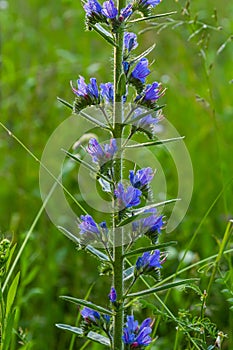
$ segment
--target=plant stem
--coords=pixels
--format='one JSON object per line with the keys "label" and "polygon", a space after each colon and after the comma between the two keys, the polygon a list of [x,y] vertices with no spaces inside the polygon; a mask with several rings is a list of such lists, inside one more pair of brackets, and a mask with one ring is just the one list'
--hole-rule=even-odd
{"label": "plant stem", "polygon": [[[114,212],[113,221],[114,236],[113,251],[113,258],[114,262],[113,269],[113,284],[116,290],[118,302],[118,305],[115,310],[113,330],[113,350],[122,350],[122,340],[124,316],[123,295],[124,291],[123,278],[123,253],[124,255],[123,246],[123,228],[116,228],[117,220]],[[113,123],[113,134],[117,142],[118,150],[122,150],[121,149],[122,123],[124,115],[123,108],[123,101],[121,92],[119,89],[119,81],[123,71],[122,67],[123,55],[124,29],[123,25],[121,25],[116,34],[116,47],[114,47],[114,98]],[[114,171],[115,185],[122,179],[122,156],[121,151],[119,151],[114,167]],[[118,0],[117,6],[119,12],[125,5],[125,0]],[[114,202],[114,209],[116,206]]]}

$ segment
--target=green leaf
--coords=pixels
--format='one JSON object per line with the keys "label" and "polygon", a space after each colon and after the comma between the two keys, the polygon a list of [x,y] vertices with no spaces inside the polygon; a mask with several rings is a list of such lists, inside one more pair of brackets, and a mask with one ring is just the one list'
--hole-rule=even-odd
{"label": "green leaf", "polygon": [[118,82],[117,83],[117,91],[120,96],[124,96],[126,93],[126,78],[125,73],[122,73],[119,78]]}
{"label": "green leaf", "polygon": [[191,283],[192,283],[198,280],[199,279],[194,278],[192,279],[187,279],[174,282],[170,283],[160,286],[153,288],[152,288],[138,292],[132,293],[127,295],[127,297],[138,297],[151,294],[153,293],[157,293],[157,292],[169,289],[183,285],[185,285]]}
{"label": "green leaf", "polygon": [[[145,210],[147,210],[158,207],[172,203],[181,200],[178,198],[174,198],[176,199],[172,199],[157,203],[152,204],[141,208],[139,209],[134,210],[134,213],[135,215],[139,214],[143,214]],[[150,215],[152,214],[150,213],[149,213]]]}
{"label": "green leaf", "polygon": [[58,97],[57,96],[57,100],[63,104],[70,109],[73,110],[73,105],[62,99]]}
{"label": "green leaf", "polygon": [[5,324],[5,328],[3,331],[1,344],[1,350],[8,350],[10,346],[13,335],[14,326],[14,322],[16,310],[12,311],[14,312],[9,313],[7,317],[6,316]]}
{"label": "green leaf", "polygon": [[184,136],[181,137],[173,138],[162,140],[157,140],[149,142],[142,143],[138,144],[129,145],[124,148],[133,148],[148,147],[152,146],[159,145],[171,142],[178,141],[184,139]]}
{"label": "green leaf", "polygon": [[90,245],[84,246],[85,247],[81,246],[81,244],[80,239],[73,234],[71,232],[64,228],[60,226],[58,226],[58,229],[70,239],[74,242],[79,246],[86,250],[96,257],[100,259],[101,261],[105,261],[109,262],[110,261],[107,255],[102,252],[99,250]]}
{"label": "green leaf", "polygon": [[[132,62],[134,62],[134,63],[138,61],[142,58],[146,57],[152,50],[153,52],[154,47],[155,49],[156,44],[153,44],[153,45],[139,55],[134,58]],[[149,113],[150,112],[146,113],[149,114]]]}
{"label": "green leaf", "polygon": [[106,346],[110,346],[111,344],[110,345],[110,340],[106,337],[95,332],[91,331],[87,334],[87,338],[98,343],[102,344]]}
{"label": "green leaf", "polygon": [[72,326],[65,324],[55,324],[55,326],[61,329],[69,331],[76,334],[80,336],[83,336],[83,330],[80,328]]}
{"label": "green leaf", "polygon": [[147,21],[157,18],[165,17],[170,15],[178,13],[176,12],[178,11],[174,11],[170,12],[161,14],[153,15],[145,17],[139,18],[129,21],[129,23],[135,23],[143,21]]}
{"label": "green leaf", "polygon": [[17,290],[18,284],[19,282],[20,272],[18,272],[13,281],[10,287],[7,295],[6,308],[6,318],[9,313],[13,304]]}
{"label": "green leaf", "polygon": [[111,316],[113,315],[112,311],[111,311],[93,303],[82,299],[78,299],[73,297],[67,296],[61,296],[60,298],[70,302],[74,303],[78,305],[82,305],[88,307],[92,309]]}
{"label": "green leaf", "polygon": [[172,245],[176,245],[177,243],[176,241],[173,241],[169,242],[155,245],[147,246],[149,247],[140,248],[136,249],[125,254],[124,257],[127,257],[137,255],[145,252],[150,251],[157,249],[165,248]]}
{"label": "green leaf", "polygon": [[123,271],[123,273],[124,281],[125,281],[134,276],[134,274],[135,266],[132,266]]}
{"label": "green leaf", "polygon": [[128,224],[136,219],[140,219],[140,217],[138,216],[145,217],[149,216],[152,214],[149,212],[144,213],[146,212],[144,211],[153,208],[155,208],[161,206],[175,202],[181,199],[170,199],[172,200],[168,200],[150,205],[135,210],[131,212],[131,216],[121,221],[121,222],[116,226],[121,227],[127,224]]}
{"label": "green leaf", "polygon": [[92,123],[97,124],[95,125],[99,126],[104,129],[108,129],[109,131],[109,127],[108,127],[104,124],[96,119],[92,117],[86,113],[82,111],[81,111],[77,114],[80,115]]}
{"label": "green leaf", "polygon": [[98,250],[92,246],[91,245],[87,245],[85,248],[85,250],[86,250],[92,254],[93,255],[100,259],[102,261],[108,261],[108,262],[110,261],[107,255]]}
{"label": "green leaf", "polygon": [[87,24],[100,35],[109,43],[114,46],[117,46],[111,34],[106,30],[99,24],[96,24],[94,25],[90,23]]}

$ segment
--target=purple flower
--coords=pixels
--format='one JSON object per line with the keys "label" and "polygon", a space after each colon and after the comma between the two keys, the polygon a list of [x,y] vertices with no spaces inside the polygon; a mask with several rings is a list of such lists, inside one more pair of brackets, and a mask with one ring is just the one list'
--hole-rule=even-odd
{"label": "purple flower", "polygon": [[153,178],[154,174],[152,169],[150,167],[144,168],[143,168],[137,171],[135,175],[134,170],[130,170],[130,173],[129,178],[132,185],[136,188],[142,189],[148,187],[149,181],[150,183]]}
{"label": "purple flower", "polygon": [[101,93],[102,97],[106,99],[107,102],[111,102],[112,104],[114,97],[114,91],[113,84],[110,82],[104,84],[100,84]]}
{"label": "purple flower", "polygon": [[147,85],[145,89],[143,94],[144,96],[144,100],[147,100],[154,101],[158,100],[161,95],[161,93],[160,84],[157,82],[155,82],[152,84]]}
{"label": "purple flower", "polygon": [[86,11],[86,15],[89,17],[93,17],[93,16],[101,14],[102,10],[102,8],[98,1],[96,0],[88,0],[87,3],[83,4],[85,5],[83,6],[85,11]]}
{"label": "purple flower", "polygon": [[90,80],[90,84],[86,84],[85,81],[85,80],[81,75],[80,77],[77,81],[77,89],[73,87],[72,83],[71,81],[71,86],[73,91],[77,96],[81,96],[85,98],[89,97],[98,99],[99,95],[97,83],[95,78],[91,78]]}
{"label": "purple flower", "polygon": [[100,231],[97,225],[93,219],[92,216],[88,215],[81,215],[81,219],[82,221],[80,225],[79,223],[79,228],[81,229],[80,234],[88,234],[95,235],[99,236],[100,235]]}
{"label": "purple flower", "polygon": [[124,45],[125,51],[126,49],[129,53],[132,49],[135,49],[138,45],[137,41],[137,37],[135,33],[129,32],[125,32],[124,37]]}
{"label": "purple flower", "polygon": [[85,80],[81,75],[80,77],[77,81],[77,87],[76,89],[70,81],[71,87],[72,89],[76,96],[77,96],[75,102],[75,111],[78,112],[89,105],[92,105],[99,104],[99,93],[97,84],[95,78],[91,78],[89,84],[85,84]]}
{"label": "purple flower", "polygon": [[116,141],[115,139],[111,139],[110,142],[110,144],[104,144],[102,148],[101,146],[95,138],[91,138],[89,141],[88,147],[87,150],[88,152],[92,157],[93,162],[97,163],[101,166],[107,162],[108,161],[112,159],[114,155],[117,151],[117,146]]}
{"label": "purple flower", "polygon": [[156,6],[159,4],[160,4],[161,0],[141,0],[140,2],[144,5],[155,7]]}
{"label": "purple flower", "polygon": [[114,287],[111,287],[111,289],[109,295],[108,294],[110,302],[114,303],[115,301],[116,303],[117,295],[116,291]]}
{"label": "purple flower", "polygon": [[159,235],[164,224],[163,220],[163,216],[158,216],[155,208],[151,208],[153,209],[145,210],[144,213],[149,213],[153,214],[147,217],[133,222],[132,225],[132,230],[134,235],[137,236],[145,235],[149,237],[152,241],[154,243],[156,243],[158,239],[158,233]]}
{"label": "purple flower", "polygon": [[143,253],[143,255],[137,259],[136,264],[136,270],[140,271],[140,273],[153,271],[154,270],[157,268],[161,268],[162,267],[160,259],[160,250],[154,250],[152,253],[148,252]]}
{"label": "purple flower", "polygon": [[94,322],[96,323],[100,318],[100,314],[98,312],[91,309],[87,307],[84,307],[81,312],[81,314],[85,321],[89,323],[90,322]]}
{"label": "purple flower", "polygon": [[125,8],[122,9],[120,13],[119,20],[122,21],[131,16],[132,12],[133,12],[132,8],[132,4],[128,4]]}
{"label": "purple flower", "polygon": [[122,183],[118,183],[118,188],[114,191],[115,195],[118,200],[118,206],[120,210],[134,206],[136,206],[140,204],[140,197],[142,193],[139,189],[137,189],[132,186],[127,187],[126,191]]}
{"label": "purple flower", "polygon": [[[137,108],[134,113],[131,120],[132,123],[136,128],[149,133],[150,135],[147,136],[153,135],[155,130],[155,126],[157,125],[160,120],[160,118],[152,116],[148,111],[148,115],[145,115],[147,111],[146,110],[146,109],[141,108]],[[142,115],[141,119],[140,116],[140,115]]]}
{"label": "purple flower", "polygon": [[131,76],[135,79],[139,80],[142,84],[143,83],[145,82],[145,78],[149,75],[150,71],[148,68],[148,60],[146,58],[142,58],[137,64],[131,74]]}
{"label": "purple flower", "polygon": [[117,18],[116,17],[118,13],[118,12],[117,8],[116,8],[113,0],[107,0],[109,1],[105,1],[103,4],[102,14],[108,18],[111,19]]}
{"label": "purple flower", "polygon": [[141,349],[143,345],[143,347],[147,346],[151,343],[152,339],[149,335],[152,331],[150,325],[152,321],[150,318],[144,320],[141,325],[139,329],[138,325],[138,321],[134,321],[134,316],[127,316],[127,319],[126,326],[123,330],[123,337],[122,337],[124,344],[130,345],[131,350],[132,349]]}

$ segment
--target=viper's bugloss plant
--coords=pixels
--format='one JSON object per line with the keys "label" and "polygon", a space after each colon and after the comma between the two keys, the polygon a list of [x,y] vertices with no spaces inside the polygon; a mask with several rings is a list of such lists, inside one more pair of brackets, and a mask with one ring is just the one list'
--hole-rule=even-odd
{"label": "viper's bugloss plant", "polygon": [[[95,221],[95,212],[92,216],[85,211],[78,219],[79,234],[70,233],[65,229],[67,235],[78,244],[80,248],[84,248],[102,263],[102,274],[105,270],[110,277],[109,292],[105,295],[101,305],[86,300],[69,297],[64,298],[84,307],[80,312],[82,319],[80,328],[59,324],[58,327],[69,330],[80,336],[102,344],[113,350],[134,349],[143,349],[151,345],[155,340],[155,335],[152,336],[153,319],[147,318],[139,325],[130,309],[134,300],[146,295],[154,294],[158,291],[193,282],[192,280],[179,280],[169,284],[163,284],[162,267],[166,268],[167,253],[159,244],[159,239],[166,224],[165,216],[156,208],[160,204],[154,203],[151,187],[155,172],[151,167],[139,168],[135,163],[124,177],[124,153],[129,143],[139,131],[152,141],[142,144],[142,147],[153,145],[156,138],[156,127],[162,118],[162,106],[158,103],[165,91],[159,82],[149,82],[151,70],[149,60],[145,57],[151,49],[137,56],[133,55],[138,46],[137,36],[133,31],[127,32],[128,27],[131,31],[136,17],[143,15],[142,21],[146,21],[152,10],[159,5],[160,0],[134,0],[130,2],[119,0],[117,4],[112,0],[100,3],[96,0],[88,0],[82,4],[86,14],[86,28],[96,32],[113,47],[114,65],[113,82],[97,83],[96,78],[91,77],[88,84],[81,75],[75,84],[71,82],[71,87],[74,94],[73,113],[90,121],[97,127],[109,135],[109,140],[102,143],[92,136],[85,149],[89,157],[88,163],[81,156],[77,158],[67,152],[68,155],[90,170],[107,194],[112,204],[110,217],[99,223]],[[137,281],[144,280],[149,275],[155,283],[144,290],[137,290]],[[148,246],[135,249],[134,244],[141,238],[148,240]],[[96,119],[83,110],[92,105],[97,115]],[[125,102],[129,102],[129,111],[124,108]],[[104,118],[104,122],[99,120],[99,114]],[[131,261],[132,256],[138,257]],[[164,205],[170,201],[164,201]]]}

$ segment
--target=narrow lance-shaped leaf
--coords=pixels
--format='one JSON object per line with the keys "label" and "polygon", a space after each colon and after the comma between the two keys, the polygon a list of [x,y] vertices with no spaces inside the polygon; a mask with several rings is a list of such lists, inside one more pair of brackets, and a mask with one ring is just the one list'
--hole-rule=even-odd
{"label": "narrow lance-shaped leaf", "polygon": [[[108,261],[109,263],[109,259],[108,256],[99,250],[90,245],[86,245],[88,246],[84,246],[83,249],[87,250],[89,252],[100,260],[105,262]],[[71,232],[64,228],[60,226],[58,226],[58,229],[70,239],[78,245],[81,246],[81,244],[80,239],[73,234]]]}
{"label": "narrow lance-shaped leaf", "polygon": [[172,14],[176,14],[177,12],[175,11],[171,11],[173,12],[169,12],[161,14],[153,15],[145,17],[139,18],[129,21],[129,23],[135,23],[143,21],[148,21],[156,18],[160,18],[172,15]]}
{"label": "narrow lance-shaped leaf", "polygon": [[150,205],[135,210],[131,212],[131,216],[121,221],[121,222],[116,226],[121,227],[127,224],[128,224],[136,219],[139,219],[141,215],[142,218],[143,217],[150,216],[151,214],[150,212],[146,212],[145,214],[145,211],[149,209],[154,208],[172,203],[177,201],[181,199],[170,199],[172,200],[168,200]]}
{"label": "narrow lance-shaped leaf", "polygon": [[136,62],[140,60],[140,59],[145,57],[155,48],[156,44],[153,44],[153,45],[139,55],[134,58],[132,62]]}
{"label": "narrow lance-shaped leaf", "polygon": [[109,310],[93,303],[82,299],[78,299],[73,297],[67,296],[61,296],[60,298],[78,305],[82,305],[105,314],[112,316],[114,314]]}
{"label": "narrow lance-shaped leaf", "polygon": [[6,307],[6,317],[7,317],[12,307],[15,297],[17,290],[18,284],[19,282],[20,272],[18,272],[10,286],[7,296]]}
{"label": "narrow lance-shaped leaf", "polygon": [[106,346],[110,346],[110,340],[106,337],[102,335],[92,331],[91,331],[87,334],[87,338],[98,343],[102,344]]}
{"label": "narrow lance-shaped leaf", "polygon": [[125,281],[131,278],[134,274],[135,266],[132,266],[128,268],[123,271],[123,273],[124,281]]}
{"label": "narrow lance-shaped leaf", "polygon": [[154,245],[152,245],[147,247],[139,248],[124,254],[124,257],[127,257],[141,254],[142,253],[149,251],[152,251],[156,249],[162,249],[172,245],[176,245],[178,243],[175,241],[170,241],[170,242]]}
{"label": "narrow lance-shaped leaf", "polygon": [[83,336],[83,330],[80,328],[68,325],[69,324],[55,324],[55,326],[61,329],[69,331],[76,334],[80,336]]}
{"label": "narrow lance-shaped leaf", "polygon": [[99,24],[91,25],[93,24],[89,23],[90,27],[94,30],[100,35],[109,43],[114,46],[117,46],[113,38],[110,33],[106,30]]}
{"label": "narrow lance-shaped leaf", "polygon": [[109,129],[106,125],[96,119],[92,117],[86,113],[82,111],[81,110],[78,114],[80,115],[92,123],[97,124],[95,125],[102,127],[100,128]]}
{"label": "narrow lance-shaped leaf", "polygon": [[181,139],[184,139],[184,136],[181,137],[173,138],[162,140],[157,140],[149,142],[141,143],[139,145],[139,143],[131,145],[126,146],[125,148],[132,148],[130,149],[134,148],[147,147],[153,146],[160,145],[167,143],[183,140]]}
{"label": "narrow lance-shaped leaf", "polygon": [[57,100],[63,104],[70,109],[73,110],[73,105],[64,100],[59,97],[57,97]]}
{"label": "narrow lance-shaped leaf", "polygon": [[193,283],[199,279],[192,278],[194,279],[187,279],[170,283],[160,286],[153,288],[152,288],[138,292],[132,293],[127,295],[126,297],[131,298],[143,296],[147,295],[161,291],[188,284]]}

